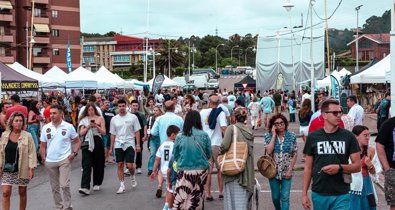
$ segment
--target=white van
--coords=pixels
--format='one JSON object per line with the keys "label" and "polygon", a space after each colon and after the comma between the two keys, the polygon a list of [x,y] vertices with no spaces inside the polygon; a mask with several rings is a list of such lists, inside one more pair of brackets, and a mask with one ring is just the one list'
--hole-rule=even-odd
{"label": "white van", "polygon": [[195,75],[196,74],[189,76],[190,84],[194,84],[198,89],[206,89],[207,87],[208,80],[208,76],[207,74]]}

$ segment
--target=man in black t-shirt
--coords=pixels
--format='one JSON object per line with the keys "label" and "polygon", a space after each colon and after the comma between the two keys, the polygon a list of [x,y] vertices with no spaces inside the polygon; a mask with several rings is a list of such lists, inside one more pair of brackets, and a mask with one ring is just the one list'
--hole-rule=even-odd
{"label": "man in black t-shirt", "polygon": [[378,157],[381,163],[384,173],[385,181],[384,185],[385,191],[385,196],[387,203],[391,208],[391,210],[395,210],[395,152],[394,148],[395,142],[395,116],[383,122],[380,129],[378,135],[375,141],[376,142],[376,146]]}
{"label": "man in black t-shirt", "polygon": [[110,124],[112,117],[114,117],[116,115],[114,111],[110,109],[110,103],[108,99],[106,99],[103,104],[103,107],[102,112],[105,123],[106,131],[106,135],[103,136],[105,151],[105,159],[107,163],[108,161],[109,153],[110,143],[111,145],[110,136],[111,136],[110,131]]}
{"label": "man in black t-shirt", "polygon": [[[345,182],[343,175],[349,175],[352,173],[359,172],[361,168],[358,142],[353,134],[345,129],[339,128],[342,112],[339,101],[331,99],[323,102],[321,110],[325,122],[324,127],[309,134],[303,153],[306,155],[305,161],[304,176],[304,181],[302,197],[302,204],[305,209],[311,209],[311,203],[307,193],[310,186],[311,179],[312,177],[312,197],[314,209],[326,210],[337,209],[349,209],[350,201],[350,184]],[[351,158],[351,164],[348,163]]]}
{"label": "man in black t-shirt", "polygon": [[138,111],[139,109],[139,104],[137,100],[133,100],[131,103],[131,105],[132,111],[131,109],[132,114],[135,114],[138,119],[140,126],[142,129],[140,130],[140,134],[142,141],[140,142],[141,146],[141,151],[136,153],[136,164],[137,174],[142,174],[142,168],[141,170],[142,165],[142,161],[143,145],[146,140],[147,142],[147,125],[148,123],[146,117],[143,113]]}

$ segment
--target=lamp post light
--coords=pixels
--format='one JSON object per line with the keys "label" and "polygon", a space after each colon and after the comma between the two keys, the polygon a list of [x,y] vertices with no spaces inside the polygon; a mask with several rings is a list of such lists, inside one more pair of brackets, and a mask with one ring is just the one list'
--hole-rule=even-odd
{"label": "lamp post light", "polygon": [[193,42],[192,51],[192,70],[196,69],[195,68],[195,55],[194,55],[196,51],[196,49],[194,44]]}
{"label": "lamp post light", "polygon": [[[231,60],[233,64],[233,50],[234,48],[238,48],[239,46],[240,45],[236,45],[232,47],[231,50]],[[233,65],[232,64],[232,66],[233,66]]]}
{"label": "lamp post light", "polygon": [[169,70],[168,74],[169,76],[168,75],[169,79],[171,75],[171,50],[175,50],[176,53],[178,53],[178,48],[170,48],[170,44],[169,46],[168,51],[168,72]]}
{"label": "lamp post light", "polygon": [[285,8],[289,15],[290,28],[291,36],[291,57],[292,67],[293,85],[293,90],[296,90],[296,85],[295,70],[294,66],[293,49],[293,40],[292,21],[291,10],[294,6],[294,4],[290,2],[292,1],[290,0],[286,0],[283,6]]}
{"label": "lamp post light", "polygon": [[149,47],[151,48],[149,50],[152,56],[152,60],[153,64],[152,63],[153,67],[152,69],[153,71],[153,79],[155,78],[156,74],[155,58],[155,49],[154,51],[153,47]]}
{"label": "lamp post light", "polygon": [[218,73],[218,47],[220,46],[224,46],[224,44],[218,44],[215,49],[216,49],[215,60],[216,69],[216,73]]}
{"label": "lamp post light", "polygon": [[254,47],[249,47],[244,50],[245,54],[244,52],[245,59],[245,63],[244,61],[246,67],[247,65],[247,55],[248,49],[252,49],[253,52],[256,52],[256,48]]}
{"label": "lamp post light", "polygon": [[360,5],[355,8],[355,9],[357,12],[357,20],[356,37],[356,67],[355,71],[358,72],[359,70],[359,44],[358,46],[359,39],[358,41],[359,35],[359,12],[360,8],[364,5]]}

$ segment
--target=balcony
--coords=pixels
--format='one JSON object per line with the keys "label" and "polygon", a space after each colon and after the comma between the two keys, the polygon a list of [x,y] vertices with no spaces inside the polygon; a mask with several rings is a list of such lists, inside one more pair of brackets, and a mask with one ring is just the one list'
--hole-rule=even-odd
{"label": "balcony", "polygon": [[15,62],[15,60],[13,56],[11,55],[6,55],[4,56],[0,55],[0,62],[8,64],[11,64]]}
{"label": "balcony", "polygon": [[5,43],[3,42],[11,43],[15,40],[14,39],[13,35],[6,34],[4,35],[0,35],[0,42]]}
{"label": "balcony", "polygon": [[42,17],[34,17],[34,23],[37,24],[49,24],[49,18],[44,16],[40,16]]}
{"label": "balcony", "polygon": [[38,57],[37,56],[33,56],[33,63],[42,64],[48,64],[50,63],[50,59],[49,55],[42,55]]}
{"label": "balcony", "polygon": [[[49,2],[49,0],[34,0],[35,3],[36,4],[48,4]],[[32,2],[33,0],[29,1]]]}
{"label": "balcony", "polygon": [[34,37],[34,39],[35,43],[40,44],[49,44],[50,42],[50,38],[48,37],[36,37],[38,36]]}
{"label": "balcony", "polygon": [[13,21],[13,17],[12,14],[0,14],[0,21],[12,22]]}

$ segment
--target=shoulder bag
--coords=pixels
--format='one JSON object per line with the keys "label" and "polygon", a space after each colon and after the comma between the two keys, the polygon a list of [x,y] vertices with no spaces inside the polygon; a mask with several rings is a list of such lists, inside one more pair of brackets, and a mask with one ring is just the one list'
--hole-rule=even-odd
{"label": "shoulder bag", "polygon": [[[347,184],[351,184],[352,182],[352,176],[351,174],[347,174],[343,172],[342,174],[343,180],[343,182]],[[332,141],[330,140],[328,136],[325,137],[328,139],[328,140],[331,146],[335,153],[337,158],[339,161],[339,167],[342,163],[341,162],[340,156],[337,152],[337,151],[334,146]]]}
{"label": "shoulder bag", "polygon": [[237,127],[233,125],[233,141],[229,148],[227,152],[223,155],[218,156],[217,160],[219,164],[222,174],[230,176],[236,175],[244,171],[245,170],[245,166],[248,155],[248,145],[246,142],[242,141],[237,141],[237,133],[238,128]]}
{"label": "shoulder bag", "polygon": [[258,159],[257,163],[258,171],[265,177],[269,179],[273,178],[275,177],[277,173],[277,168],[274,160],[271,155],[267,155],[266,150],[265,148],[265,154]]}
{"label": "shoulder bag", "polygon": [[5,172],[14,173],[18,171],[18,146],[17,146],[15,154],[15,159],[14,163],[5,163],[3,171]]}

